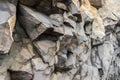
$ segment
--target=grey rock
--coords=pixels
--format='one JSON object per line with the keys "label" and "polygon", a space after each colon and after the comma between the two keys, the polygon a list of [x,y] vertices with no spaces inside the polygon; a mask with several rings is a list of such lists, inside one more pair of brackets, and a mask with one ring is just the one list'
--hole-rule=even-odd
{"label": "grey rock", "polygon": [[87,41],[87,37],[84,30],[83,21],[82,23],[78,23],[76,28],[75,31],[75,35],[77,38],[79,43],[86,41]]}
{"label": "grey rock", "polygon": [[72,14],[79,13],[80,8],[80,4],[79,0],[72,0],[72,3],[67,7],[71,10],[70,11]]}
{"label": "grey rock", "polygon": [[10,74],[12,80],[31,80],[33,76],[30,74],[26,72],[18,71],[11,71]]}
{"label": "grey rock", "polygon": [[118,31],[117,36],[118,41],[120,41],[120,31],[119,33]]}
{"label": "grey rock", "polygon": [[33,80],[41,80],[39,79],[44,80],[50,80],[50,76],[51,74],[50,69],[47,69],[43,71],[34,71],[34,75]]}
{"label": "grey rock", "polygon": [[98,53],[103,65],[103,71],[104,75],[103,79],[106,79],[107,77],[108,71],[111,64],[111,62],[115,54],[114,53],[114,49],[112,44],[109,43],[111,42],[105,42],[103,45],[98,47]]}
{"label": "grey rock", "polygon": [[57,2],[56,6],[61,9],[66,10],[67,10],[67,8],[65,4],[58,2]]}
{"label": "grey rock", "polygon": [[49,63],[49,65],[53,65],[55,63],[50,64],[50,63],[54,58],[56,51],[55,53],[56,49],[56,43],[52,41],[48,40],[40,40],[42,41],[38,41],[34,42],[34,44],[36,48],[38,51],[38,52],[41,56],[44,62]]}
{"label": "grey rock", "polygon": [[36,39],[37,37],[49,28],[53,27],[52,26],[52,23],[51,23],[49,18],[43,14],[29,8],[25,6],[21,5],[20,4],[20,9],[21,15],[19,15],[19,20],[21,24],[25,29],[27,33],[32,40]]}
{"label": "grey rock", "polygon": [[73,20],[69,18],[69,13],[65,13],[63,14],[64,20],[64,24],[70,27],[71,27],[75,28],[76,26],[76,22]]}
{"label": "grey rock", "polygon": [[70,54],[69,52],[68,57],[66,62],[66,66],[72,68],[70,67],[75,67],[76,61],[76,55],[74,54]]}
{"label": "grey rock", "polygon": [[36,71],[37,69],[38,71],[41,70],[41,71],[47,69],[48,65],[48,64],[43,63],[43,61],[39,58],[34,58],[36,59],[32,59],[32,63]]}
{"label": "grey rock", "polygon": [[38,0],[27,0],[29,1],[23,0],[19,0],[20,3],[28,6],[33,6],[39,2]]}
{"label": "grey rock", "polygon": [[7,1],[1,0],[0,3],[0,14],[1,12],[0,17],[1,15],[0,22],[0,50],[2,54],[8,53],[12,44],[13,41],[12,34],[15,24],[16,20],[16,6],[12,4]]}
{"label": "grey rock", "polygon": [[[119,0],[1,0],[0,3],[0,80],[119,80],[120,78],[120,23],[120,19],[119,14],[120,16]],[[16,10],[17,12],[17,16],[18,20],[15,26],[16,17]],[[14,38],[14,43],[13,41]]]}
{"label": "grey rock", "polygon": [[56,74],[52,74],[51,79],[49,80],[71,80],[67,74],[58,72]]}
{"label": "grey rock", "polygon": [[91,4],[92,5],[97,8],[98,8],[102,7],[103,3],[103,0],[89,0]]}
{"label": "grey rock", "polygon": [[14,60],[9,68],[9,70],[14,71],[21,71],[26,72],[30,74],[33,74],[32,71],[31,63],[30,62],[24,63],[20,63]]}
{"label": "grey rock", "polygon": [[[14,43],[13,44],[13,45],[10,51],[10,56],[12,56],[17,62],[21,62],[22,63],[26,62],[32,58],[35,54],[34,54],[32,45],[29,43],[23,44],[20,42],[16,43],[18,42]],[[24,39],[24,41],[25,41],[25,40]],[[24,45],[25,45],[25,46],[24,47]]]}
{"label": "grey rock", "polygon": [[3,80],[10,80],[10,76],[8,72],[3,72],[5,73],[0,73],[0,79]]}
{"label": "grey rock", "polygon": [[17,6],[18,2],[18,0],[8,0],[9,2]]}
{"label": "grey rock", "polygon": [[60,27],[63,23],[63,16],[60,14],[52,14],[50,15],[51,21],[53,24],[54,25]]}

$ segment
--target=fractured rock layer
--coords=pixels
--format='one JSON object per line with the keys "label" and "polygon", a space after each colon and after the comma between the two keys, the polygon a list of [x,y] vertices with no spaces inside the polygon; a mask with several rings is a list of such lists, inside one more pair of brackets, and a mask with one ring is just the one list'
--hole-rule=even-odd
{"label": "fractured rock layer", "polygon": [[0,3],[0,80],[120,80],[120,64],[119,66],[120,60],[120,17],[119,19],[120,13],[120,0],[62,0],[1,0]]}

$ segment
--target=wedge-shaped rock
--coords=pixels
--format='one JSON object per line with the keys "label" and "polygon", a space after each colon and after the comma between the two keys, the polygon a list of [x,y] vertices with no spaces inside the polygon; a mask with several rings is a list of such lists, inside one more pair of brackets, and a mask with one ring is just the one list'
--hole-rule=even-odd
{"label": "wedge-shaped rock", "polygon": [[64,34],[66,36],[73,36],[73,34],[75,30],[72,28],[64,25],[61,27],[54,27],[54,32],[55,32],[59,33],[63,35]]}
{"label": "wedge-shaped rock", "polygon": [[36,59],[32,59],[32,64],[36,70],[43,70],[47,69],[48,65],[48,64],[43,63],[42,59],[40,58],[34,58]]}
{"label": "wedge-shaped rock", "polygon": [[43,59],[43,61],[49,63],[49,65],[53,65],[54,64],[53,60],[54,62],[54,58],[56,51],[55,53],[56,49],[56,43],[52,41],[48,40],[42,40],[40,41],[35,41],[34,44],[37,49],[38,53],[40,54]]}
{"label": "wedge-shaped rock", "polygon": [[18,61],[16,62],[24,63],[31,59],[35,54],[34,54],[32,45],[28,43],[29,44],[25,43],[27,44],[23,44],[20,42],[17,43],[16,41],[14,44],[13,42],[13,45],[10,51],[10,57],[11,55],[14,59],[14,60]]}
{"label": "wedge-shaped rock", "polygon": [[44,70],[41,70],[43,71],[33,69],[33,71],[34,75],[33,80],[50,80],[51,70],[52,69],[48,68]]}
{"label": "wedge-shaped rock", "polygon": [[63,19],[64,19],[62,15],[63,14],[51,14],[49,17],[53,20],[51,21],[55,21],[59,23],[57,24],[52,23],[54,24],[52,25],[59,26],[63,24]]}
{"label": "wedge-shaped rock", "polygon": [[98,13],[97,9],[91,6],[88,0],[84,0],[82,5],[81,8],[81,13],[83,13],[83,12],[87,15],[89,15],[87,16],[91,19],[93,19],[92,26],[92,33],[91,38],[96,39],[102,40],[102,39],[105,35],[105,31],[103,23],[103,21]]}
{"label": "wedge-shaped rock", "polygon": [[29,8],[25,6],[21,5],[20,4],[20,8],[18,9],[20,9],[20,13],[21,13],[19,16],[19,20],[21,24],[25,29],[30,38],[33,40],[35,39],[47,29],[52,27],[52,25],[49,18],[45,15],[41,13],[37,12],[36,11]]}
{"label": "wedge-shaped rock", "polygon": [[72,0],[70,5],[69,6],[70,11],[72,14],[79,13],[80,8],[80,4],[81,4],[80,0]]}
{"label": "wedge-shaped rock", "polygon": [[16,6],[4,0],[0,0],[0,53],[4,54],[2,53],[8,53],[10,48],[13,41],[12,34],[16,20]]}
{"label": "wedge-shaped rock", "polygon": [[97,8],[103,7],[102,6],[103,0],[89,0],[91,5]]}
{"label": "wedge-shaped rock", "polygon": [[65,13],[63,14],[64,20],[64,24],[70,27],[71,27],[75,28],[76,26],[76,22],[68,17],[71,15],[68,13],[69,14]]}

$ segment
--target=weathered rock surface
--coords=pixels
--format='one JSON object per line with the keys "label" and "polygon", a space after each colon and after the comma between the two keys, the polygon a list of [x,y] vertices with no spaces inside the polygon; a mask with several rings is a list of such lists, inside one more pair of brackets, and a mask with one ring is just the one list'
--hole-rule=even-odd
{"label": "weathered rock surface", "polygon": [[[120,22],[120,17],[119,19],[120,13],[120,0],[1,0],[0,3],[0,80],[120,80]],[[17,15],[17,20],[15,19]]]}
{"label": "weathered rock surface", "polygon": [[1,16],[0,21],[0,54],[8,53],[10,49],[11,45],[13,41],[12,34],[15,24],[16,20],[16,6],[7,1],[3,0],[1,0],[0,3],[0,18]]}

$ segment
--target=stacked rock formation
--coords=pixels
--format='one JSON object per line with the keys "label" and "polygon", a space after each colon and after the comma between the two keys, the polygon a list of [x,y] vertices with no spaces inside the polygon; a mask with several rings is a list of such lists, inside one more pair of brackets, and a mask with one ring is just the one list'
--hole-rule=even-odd
{"label": "stacked rock formation", "polygon": [[120,0],[0,0],[0,80],[120,80],[120,22]]}

